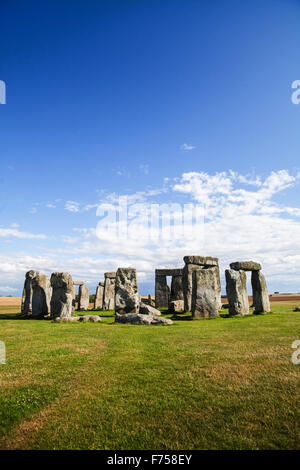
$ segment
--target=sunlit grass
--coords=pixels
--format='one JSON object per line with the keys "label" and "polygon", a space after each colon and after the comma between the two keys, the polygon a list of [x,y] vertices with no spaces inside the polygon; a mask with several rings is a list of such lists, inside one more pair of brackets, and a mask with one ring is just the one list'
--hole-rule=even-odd
{"label": "sunlit grass", "polygon": [[48,320],[43,321],[18,319],[18,308],[0,307],[0,339],[6,343],[7,365],[0,365],[0,448],[69,449],[176,449],[221,448],[232,449],[285,448],[294,449],[300,447],[299,412],[299,385],[300,367],[291,364],[292,342],[300,337],[300,312],[294,313],[292,308],[300,302],[273,302],[271,314],[238,318],[220,318],[209,320],[191,320],[188,315],[180,315],[172,326],[146,326],[115,324],[113,312],[94,312],[102,316],[102,323],[55,323]]}

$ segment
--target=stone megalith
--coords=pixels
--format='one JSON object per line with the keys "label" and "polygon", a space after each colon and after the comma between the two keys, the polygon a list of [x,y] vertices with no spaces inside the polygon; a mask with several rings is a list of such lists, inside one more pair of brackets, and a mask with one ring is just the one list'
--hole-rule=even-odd
{"label": "stone megalith", "polygon": [[31,270],[26,273],[25,278],[24,287],[23,291],[24,301],[22,301],[23,306],[22,307],[22,313],[28,315],[32,313],[32,297],[33,293],[32,286],[32,280],[36,275],[36,271],[32,270]]}
{"label": "stone megalith", "polygon": [[232,315],[249,315],[249,302],[247,292],[247,277],[245,272],[231,269],[227,269],[225,272],[226,280],[226,289],[229,306],[229,313]]}
{"label": "stone megalith", "polygon": [[193,273],[193,283],[192,296],[191,311],[193,317],[201,317],[206,318],[218,316],[218,312],[220,307],[221,292],[219,278],[219,270],[218,265],[214,267],[209,267],[196,270]]}
{"label": "stone megalith", "polygon": [[79,287],[79,292],[78,309],[79,311],[88,310],[89,306],[89,289],[85,284],[81,284]]}
{"label": "stone megalith", "polygon": [[262,269],[262,267],[260,263],[253,261],[240,261],[236,262],[230,263],[230,268],[234,270],[253,271],[258,271]]}
{"label": "stone megalith", "polygon": [[24,313],[24,309],[26,294],[25,288],[24,286],[22,293],[21,308],[21,313]]}
{"label": "stone megalith", "polygon": [[172,276],[171,286],[170,301],[170,302],[179,300],[183,300],[184,296],[183,295],[183,290],[182,275],[178,276]]}
{"label": "stone megalith", "polygon": [[56,272],[51,275],[52,296],[50,304],[51,312],[51,318],[55,319],[59,317],[62,318],[67,318],[71,317],[72,312],[73,290],[73,282],[71,274],[63,272]]}
{"label": "stone megalith", "polygon": [[140,297],[139,299],[137,278],[136,269],[132,268],[118,268],[116,273],[115,292],[115,310],[116,314],[139,313]]}
{"label": "stone megalith", "polygon": [[104,284],[103,282],[99,282],[98,286],[97,286],[94,303],[94,309],[102,309],[103,307],[103,298],[104,288]]}
{"label": "stone megalith", "polygon": [[72,314],[76,313],[75,312],[76,306],[76,286],[73,281],[72,296]]}
{"label": "stone megalith", "polygon": [[50,313],[50,304],[52,292],[52,288],[51,286],[50,279],[48,276],[37,271],[35,277],[32,278],[32,317],[37,318],[42,318]]}
{"label": "stone megalith", "polygon": [[105,278],[104,284],[103,303],[103,310],[113,310],[115,307],[115,287],[116,273],[114,272],[108,272],[104,274]]}
{"label": "stone megalith", "polygon": [[[198,256],[184,256],[185,265],[182,272],[183,293],[184,299],[184,308],[186,312],[190,312],[192,307],[193,276],[194,271],[197,271],[204,268],[217,268],[215,271],[216,281],[219,285],[221,289],[220,281],[219,264],[218,258],[207,256]],[[219,305],[221,308],[221,297],[220,295]]]}
{"label": "stone megalith", "polygon": [[167,284],[167,282],[166,275],[157,275],[156,273],[155,278],[155,306],[156,308],[163,307],[168,307],[169,303],[169,288]]}
{"label": "stone megalith", "polygon": [[271,312],[269,297],[265,277],[260,271],[252,271],[251,280],[253,295],[253,301],[254,313],[259,314],[257,313]]}
{"label": "stone megalith", "polygon": [[180,313],[184,311],[184,300],[172,300],[174,301],[170,301],[169,308],[169,312],[174,314],[176,313]]}

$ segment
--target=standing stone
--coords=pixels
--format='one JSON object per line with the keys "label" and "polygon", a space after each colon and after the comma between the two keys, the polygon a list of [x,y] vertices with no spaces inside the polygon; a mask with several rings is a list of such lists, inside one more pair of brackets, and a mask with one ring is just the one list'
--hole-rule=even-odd
{"label": "standing stone", "polygon": [[157,275],[156,273],[155,280],[155,307],[157,308],[164,307],[168,307],[169,303],[169,288],[167,284],[167,280],[165,275]]}
{"label": "standing stone", "polygon": [[78,309],[79,311],[88,310],[89,306],[89,288],[84,284],[83,284],[79,286],[79,296]]}
{"label": "standing stone", "polygon": [[72,313],[72,302],[74,293],[73,288],[73,282],[71,274],[63,272],[61,273],[56,272],[51,275],[52,296],[50,304],[51,308],[51,318],[55,319],[59,317],[62,318],[70,318]]}
{"label": "standing stone", "polygon": [[236,314],[245,315],[249,315],[249,302],[247,292],[247,277],[245,271],[239,271],[230,269],[225,271],[226,279],[226,289],[229,306],[229,313],[232,315],[238,315]]}
{"label": "standing stone", "polygon": [[218,316],[218,312],[220,308],[221,292],[219,278],[219,270],[218,265],[214,267],[204,268],[193,271],[193,281],[192,302],[191,311],[193,317],[202,317],[206,318]]}
{"label": "standing stone", "polygon": [[118,268],[116,273],[115,294],[115,310],[117,314],[139,313],[139,307],[140,301],[138,291],[137,277],[136,273],[136,269],[132,268]]}
{"label": "standing stone", "polygon": [[[192,309],[192,303],[193,281],[193,273],[202,269],[213,269],[214,284],[217,292],[221,292],[221,287],[219,266],[219,262],[218,258],[207,256],[197,256],[186,256],[183,258],[185,263],[183,270],[182,283],[183,281],[184,308],[186,312],[190,312]],[[221,307],[221,294],[219,300],[219,305],[218,309],[222,308]]]}
{"label": "standing stone", "polygon": [[182,276],[172,276],[171,287],[170,302],[178,300],[183,300],[184,296],[183,295],[183,289]]}
{"label": "standing stone", "polygon": [[32,298],[32,317],[37,318],[42,318],[50,313],[50,304],[52,292],[52,288],[50,283],[50,279],[48,276],[37,271],[35,277],[32,278],[32,291],[33,289]]}
{"label": "standing stone", "polygon": [[75,312],[76,306],[76,286],[73,282],[72,295],[72,314],[76,313]]}
{"label": "standing stone", "polygon": [[103,298],[104,288],[104,284],[103,282],[99,282],[99,283],[96,290],[94,305],[94,309],[102,309],[103,307]]}
{"label": "standing stone", "polygon": [[182,281],[183,285],[184,303],[184,308],[185,312],[191,312],[192,302],[193,277],[193,273],[194,271],[202,269],[199,265],[189,264],[184,265],[183,272]]}
{"label": "standing stone", "polygon": [[32,313],[32,297],[33,293],[32,286],[32,281],[33,279],[36,275],[36,271],[32,270],[31,270],[26,273],[23,293],[24,297],[23,308],[22,313],[28,315]]}
{"label": "standing stone", "polygon": [[269,297],[265,277],[260,271],[252,271],[251,281],[253,294],[253,301],[254,313],[259,314],[257,313],[269,312],[271,311]]}
{"label": "standing stone", "polygon": [[103,310],[113,310],[115,307],[115,287],[116,273],[114,272],[108,272],[104,274],[105,276],[104,286],[103,301]]}
{"label": "standing stone", "polygon": [[22,293],[21,309],[21,313],[24,313],[24,307],[25,303],[26,293],[25,287],[24,286]]}

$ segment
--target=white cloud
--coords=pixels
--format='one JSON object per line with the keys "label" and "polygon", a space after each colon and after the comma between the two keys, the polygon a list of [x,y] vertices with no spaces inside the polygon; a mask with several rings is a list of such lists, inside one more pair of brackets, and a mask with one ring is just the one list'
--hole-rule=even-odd
{"label": "white cloud", "polygon": [[13,228],[6,229],[4,228],[0,228],[0,237],[8,238],[9,237],[14,237],[22,239],[47,239],[46,235],[42,234],[34,234],[26,232],[23,232]]}
{"label": "white cloud", "polygon": [[181,150],[186,151],[190,151],[195,149],[196,147],[190,144],[184,143],[180,146],[180,148]]}
{"label": "white cloud", "polygon": [[9,294],[13,292],[17,292],[19,290],[16,288],[12,288],[14,287],[0,285],[0,292],[3,292]]}
{"label": "white cloud", "polygon": [[[61,246],[54,251],[48,250],[47,256],[26,256],[21,253],[15,253],[11,256],[0,257],[0,282],[5,283],[18,281],[22,285],[25,272],[30,269],[39,269],[48,273],[55,270],[68,271],[90,283],[95,283],[102,279],[104,272],[114,270],[119,266],[133,266],[137,268],[140,282],[154,280],[154,269],[158,267],[181,267],[183,256],[189,254],[200,254],[216,256],[220,258],[222,274],[230,262],[243,259],[252,259],[262,262],[268,282],[274,282],[280,291],[282,285],[286,291],[292,282],[295,286],[300,276],[300,208],[278,203],[280,192],[289,191],[292,196],[299,181],[300,175],[293,176],[286,169],[269,174],[265,179],[254,174],[244,175],[232,171],[210,174],[203,172],[189,172],[176,179],[167,178],[162,188],[147,190],[121,196],[121,201],[127,200],[132,212],[137,211],[131,222],[132,238],[119,237],[113,221],[110,226],[110,231],[97,234],[96,230],[97,218],[93,227],[78,227],[73,229],[73,234],[67,234],[61,238]],[[205,223],[198,226],[198,236],[190,239],[185,236],[171,239],[149,239],[147,216],[148,203],[157,200],[162,201],[161,197],[169,202],[196,203],[205,208]],[[0,231],[0,236],[15,236],[30,238],[31,234],[3,228]],[[70,211],[75,212],[98,206],[94,204],[84,206],[77,202],[68,201]],[[101,204],[118,204],[120,196],[116,193],[111,193],[101,200]],[[180,217],[180,209],[175,214],[177,221]]]}
{"label": "white cloud", "polygon": [[79,203],[75,201],[67,201],[65,205],[65,209],[70,212],[75,212],[73,213],[79,212],[80,208],[80,203]]}

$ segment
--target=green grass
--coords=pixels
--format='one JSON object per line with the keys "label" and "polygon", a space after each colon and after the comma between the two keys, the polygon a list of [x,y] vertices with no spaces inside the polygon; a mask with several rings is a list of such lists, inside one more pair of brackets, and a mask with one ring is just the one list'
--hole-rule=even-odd
{"label": "green grass", "polygon": [[300,313],[291,312],[299,302],[274,302],[271,314],[238,318],[223,318],[187,321],[189,316],[183,315],[171,326],[145,326],[114,324],[113,312],[100,312],[103,323],[55,323],[48,320],[18,320],[17,309],[0,307],[0,339],[6,343],[7,363],[0,366],[0,448],[7,449],[300,449],[299,388],[300,366],[291,364],[292,342],[300,337]]}

